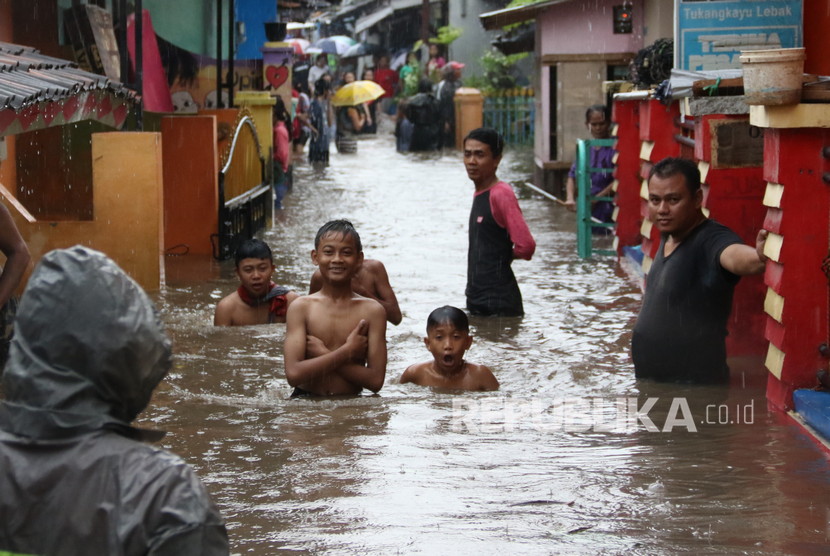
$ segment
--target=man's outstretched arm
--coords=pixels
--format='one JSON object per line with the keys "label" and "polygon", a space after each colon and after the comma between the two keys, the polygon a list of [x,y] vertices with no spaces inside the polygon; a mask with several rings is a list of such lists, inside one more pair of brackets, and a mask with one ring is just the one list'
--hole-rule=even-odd
{"label": "man's outstretched arm", "polygon": [[758,232],[755,248],[745,244],[739,243],[730,245],[722,251],[719,259],[722,267],[732,273],[741,276],[758,274],[764,271],[766,264],[767,257],[763,253],[768,232],[762,229]]}

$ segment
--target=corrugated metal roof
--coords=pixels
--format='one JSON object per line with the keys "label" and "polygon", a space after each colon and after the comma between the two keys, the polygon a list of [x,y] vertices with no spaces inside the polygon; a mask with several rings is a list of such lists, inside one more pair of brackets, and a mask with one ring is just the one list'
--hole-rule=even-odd
{"label": "corrugated metal roof", "polygon": [[495,30],[509,24],[522,22],[537,18],[540,13],[555,5],[571,2],[573,0],[542,0],[540,1],[510,8],[505,8],[481,14],[479,16],[482,26],[487,30]]}
{"label": "corrugated metal roof", "polygon": [[136,93],[124,85],[105,76],[92,73],[79,69],[74,62],[45,55],[31,47],[0,42],[0,110],[12,109],[16,112],[38,102],[63,100],[78,93],[90,91],[101,91],[113,94],[119,97],[135,100]]}

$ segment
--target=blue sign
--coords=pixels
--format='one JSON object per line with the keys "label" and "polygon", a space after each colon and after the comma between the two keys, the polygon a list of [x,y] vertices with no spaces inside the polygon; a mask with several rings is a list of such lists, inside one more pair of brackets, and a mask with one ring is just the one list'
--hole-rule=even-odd
{"label": "blue sign", "polygon": [[741,68],[739,58],[741,50],[749,50],[802,47],[802,0],[759,0],[725,1],[676,0],[677,42],[675,54],[675,67],[693,71]]}

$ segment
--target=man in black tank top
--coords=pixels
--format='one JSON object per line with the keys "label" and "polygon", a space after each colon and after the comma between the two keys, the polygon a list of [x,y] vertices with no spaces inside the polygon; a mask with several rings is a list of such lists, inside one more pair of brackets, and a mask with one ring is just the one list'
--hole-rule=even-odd
{"label": "man in black tank top", "polygon": [[524,314],[521,293],[511,267],[514,257],[530,260],[535,250],[535,242],[523,217],[514,193],[509,185],[498,180],[496,173],[503,148],[503,140],[496,130],[480,128],[470,132],[464,140],[464,161],[468,176],[475,183],[475,193],[469,223],[468,277],[466,286],[467,308],[472,315],[519,316]]}
{"label": "man in black tank top", "polygon": [[739,236],[724,226],[706,218],[702,210],[702,192],[700,188],[700,172],[693,161],[676,158],[667,158],[657,163],[650,172],[648,185],[649,197],[649,217],[662,233],[661,242],[647,277],[643,304],[632,335],[632,354],[637,378],[648,378],[661,381],[707,383],[726,382],[729,375],[726,359],[725,341],[734,288],[741,276],[760,273],[764,270],[766,257],[763,253],[767,232],[763,229],[758,234],[755,248],[743,244]]}

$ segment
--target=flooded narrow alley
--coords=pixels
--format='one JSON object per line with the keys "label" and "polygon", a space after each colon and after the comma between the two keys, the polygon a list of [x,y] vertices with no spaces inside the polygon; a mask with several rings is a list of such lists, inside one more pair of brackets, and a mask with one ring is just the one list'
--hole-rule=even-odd
{"label": "flooded narrow alley", "polygon": [[[492,367],[502,387],[497,393],[449,394],[396,382],[407,365],[430,358],[422,342],[427,314],[444,303],[464,307],[468,215],[473,191],[457,151],[433,156],[395,153],[393,136],[385,133],[359,142],[357,156],[333,153],[330,168],[314,171],[305,161],[297,162],[294,187],[282,216],[260,236],[270,244],[276,257],[276,281],[305,293],[314,268],[309,255],[317,228],[329,219],[348,218],[360,232],[366,256],[384,262],[405,318],[387,331],[389,358],[386,383],[378,395],[334,400],[290,399],[281,357],[284,325],[214,329],[212,322],[214,303],[237,287],[232,264],[168,256],[166,289],[156,296],[174,343],[176,362],[139,424],[170,431],[162,444],[195,466],[227,520],[233,554],[676,554],[815,554],[827,551],[830,533],[830,468],[827,455],[784,416],[766,411],[766,372],[757,361],[744,362],[729,387],[696,387],[635,382],[628,347],[641,296],[638,286],[610,259],[578,260],[573,215],[546,199],[517,188],[522,209],[538,245],[534,259],[512,264],[523,293],[526,316],[521,319],[472,319],[474,343],[466,358]],[[529,154],[508,149],[498,175],[506,181],[529,180]],[[619,418],[654,404],[646,417],[633,423]]]}

